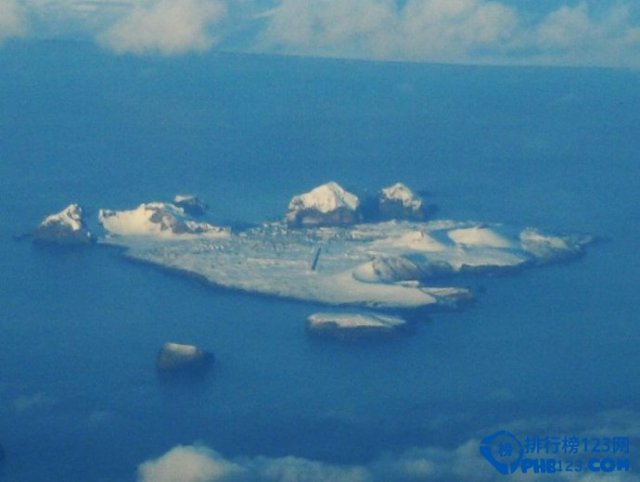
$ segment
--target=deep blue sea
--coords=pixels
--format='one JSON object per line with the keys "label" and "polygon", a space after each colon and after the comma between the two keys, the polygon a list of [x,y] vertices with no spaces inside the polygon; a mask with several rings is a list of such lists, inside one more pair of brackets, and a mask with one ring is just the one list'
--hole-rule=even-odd
{"label": "deep blue sea", "polygon": [[[619,70],[456,66],[326,60],[216,53],[175,58],[113,56],[89,44],[62,42],[7,43],[0,52],[0,440],[7,454],[0,468],[2,481],[135,481],[138,464],[160,456],[176,445],[202,443],[230,459],[294,456],[330,464],[363,466],[417,447],[452,449],[504,427],[537,427],[549,436],[587,430],[640,437],[639,197],[640,179],[640,72]],[[461,282],[479,292],[477,303],[460,312],[436,312],[422,319],[413,335],[375,343],[336,343],[308,338],[304,319],[319,307],[222,290],[125,260],[113,249],[52,250],[13,240],[13,236],[32,230],[45,216],[77,201],[92,215],[100,208],[124,209],[150,200],[170,200],[176,193],[196,193],[209,203],[214,221],[250,223],[282,217],[290,197],[331,179],[362,194],[400,180],[425,193],[427,202],[438,205],[437,217],[539,227],[548,231],[596,234],[600,239],[582,259],[506,276],[470,278]],[[153,366],[158,347],[169,340],[196,344],[214,351],[217,361],[212,378],[198,385],[162,384]],[[446,474],[435,480],[460,480]]]}

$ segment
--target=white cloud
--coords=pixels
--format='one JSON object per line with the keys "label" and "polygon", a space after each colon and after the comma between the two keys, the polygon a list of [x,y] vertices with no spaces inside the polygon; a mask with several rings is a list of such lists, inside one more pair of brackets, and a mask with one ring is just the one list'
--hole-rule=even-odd
{"label": "white cloud", "polygon": [[270,458],[266,457],[244,458],[232,461],[226,459],[216,452],[203,446],[176,446],[157,459],[145,462],[138,467],[138,482],[304,482],[372,482],[368,470],[361,467],[341,467],[296,457]]}
{"label": "white cloud", "polygon": [[[386,482],[443,482],[464,480],[470,482],[504,482],[505,477],[493,468],[480,453],[481,437],[472,437],[455,447],[447,448],[434,446],[409,448],[399,453],[386,453],[366,464],[342,466],[292,456],[275,458],[267,457],[242,457],[229,460],[212,450],[199,446],[177,446],[156,460],[148,461],[140,465],[138,482]],[[631,439],[631,450],[632,466],[638,457],[633,448],[640,437],[640,413],[633,411],[609,411],[581,416],[559,416],[515,420],[502,426],[487,429],[482,435],[488,435],[498,430],[508,430],[520,437],[533,434],[555,436],[601,437],[626,436]],[[627,482],[640,482],[639,474],[623,472],[604,475],[597,473],[577,473],[566,472],[550,474],[549,479],[558,482],[593,482],[600,480]],[[531,474],[515,473],[508,477],[515,482],[531,481]]]}
{"label": "white cloud", "polygon": [[246,480],[254,480],[280,482],[371,482],[371,477],[367,469],[360,467],[340,467],[296,457],[290,456],[286,457],[273,459],[265,457],[259,457],[253,460],[246,460],[247,467],[251,467],[251,478]]}
{"label": "white cloud", "polygon": [[402,11],[402,29],[398,41],[397,54],[413,59],[446,60],[452,58],[464,59],[470,57],[477,50],[490,48],[499,49],[501,44],[513,35],[518,21],[516,11],[499,3],[476,0],[430,0],[426,1],[410,0]]}
{"label": "white cloud", "polygon": [[640,26],[634,24],[630,4],[616,3],[596,15],[587,2],[562,6],[534,22],[516,7],[500,1],[482,0],[409,0],[401,6],[390,0],[355,0],[351,2],[336,0],[280,0],[277,7],[268,12],[263,35],[256,44],[256,50],[297,54],[395,60],[434,61],[465,63],[598,65],[603,66],[640,66]]}
{"label": "white cloud", "polygon": [[328,0],[282,0],[277,8],[273,9],[266,17],[267,21],[264,35],[259,41],[268,50],[273,50],[289,53],[303,53],[314,52],[327,55],[352,56],[369,55],[368,51],[385,44],[395,26],[395,8],[393,0],[353,0],[348,2]]}
{"label": "white cloud", "polygon": [[588,9],[585,3],[573,8],[564,6],[549,14],[545,20],[537,27],[537,40],[541,46],[555,48],[567,48],[577,44],[592,35],[594,28],[588,14]]}
{"label": "white cloud", "polygon": [[[365,465],[340,466],[291,456],[278,458],[261,457],[251,458],[246,457],[229,461],[211,449],[195,446],[179,446],[172,449],[160,458],[142,463],[138,471],[138,482],[389,482],[438,482],[463,480],[467,482],[502,482],[506,479],[490,465],[479,453],[480,440],[473,438],[453,449],[435,447],[413,448],[399,454],[387,454]],[[584,473],[580,474],[566,473],[553,473],[552,480],[559,482],[592,482],[602,479],[602,474]],[[640,478],[628,473],[607,475],[607,482],[640,482]],[[531,475],[517,472],[508,477],[515,482],[525,482],[531,480]]]}
{"label": "white cloud", "polygon": [[25,35],[27,31],[27,25],[26,12],[17,0],[0,0],[0,44],[7,39],[14,37],[20,37]]}
{"label": "white cloud", "polygon": [[239,466],[224,459],[214,451],[202,446],[177,446],[159,458],[142,464],[138,467],[138,482],[220,482],[229,480],[233,477],[242,474],[244,470]]}
{"label": "white cloud", "polygon": [[421,60],[444,60],[463,57],[472,51],[496,45],[511,35],[517,23],[517,15],[512,9],[499,3],[479,0],[410,0],[400,9],[393,0],[356,0],[352,2],[344,2],[333,0],[281,0],[279,6],[270,13],[263,41],[268,48],[299,54],[318,52],[338,56],[359,56],[368,58]]}
{"label": "white cloud", "polygon": [[602,15],[598,16],[591,12],[587,3],[583,2],[575,6],[564,6],[546,16],[532,31],[531,45],[538,50],[540,59],[545,63],[568,65],[615,65],[640,67],[640,26],[634,25],[629,6],[621,4],[615,5]]}
{"label": "white cloud", "polygon": [[140,2],[132,8],[109,28],[98,36],[99,43],[119,53],[131,53],[140,54],[148,52],[154,52],[169,55],[181,54],[191,51],[203,51],[211,48],[216,40],[210,31],[211,27],[224,17],[226,10],[221,2],[213,0],[157,0],[153,1]]}
{"label": "white cloud", "polygon": [[220,44],[227,50],[348,58],[484,64],[615,66],[640,68],[640,4],[631,0],[559,0],[545,11],[543,5],[531,10],[527,3],[514,0],[273,0],[0,0],[0,40],[26,34],[28,18],[31,34],[46,38],[59,36],[93,38],[110,50],[135,54],[154,53],[169,55],[208,50]]}
{"label": "white cloud", "polygon": [[28,11],[32,22],[32,31],[39,36],[46,38],[54,38],[60,36],[73,36],[79,33],[93,37],[99,32],[110,26],[132,8],[137,0],[23,0],[24,9]]}

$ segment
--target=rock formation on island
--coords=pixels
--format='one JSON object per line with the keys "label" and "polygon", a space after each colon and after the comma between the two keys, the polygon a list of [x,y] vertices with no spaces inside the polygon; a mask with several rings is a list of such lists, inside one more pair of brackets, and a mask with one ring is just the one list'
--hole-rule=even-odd
{"label": "rock formation on island", "polygon": [[230,230],[202,222],[198,222],[189,218],[182,209],[168,203],[156,202],[140,204],[137,208],[130,210],[116,211],[103,209],[99,211],[98,218],[100,223],[110,235],[125,236],[150,236],[168,238],[195,236],[210,236],[215,237],[228,235]]}
{"label": "rock formation on island", "polygon": [[177,207],[182,209],[187,215],[194,216],[201,216],[205,214],[209,207],[206,203],[196,196],[190,195],[181,194],[174,197],[172,204]]}
{"label": "rock formation on island", "polygon": [[68,246],[75,245],[86,245],[95,242],[95,237],[88,229],[84,220],[82,208],[77,204],[71,204],[58,213],[50,215],[41,222],[34,233],[34,242]]}
{"label": "rock formation on island", "polygon": [[394,220],[423,221],[425,218],[425,211],[422,199],[413,193],[405,184],[399,182],[382,189],[378,192],[376,210],[376,221]]}
{"label": "rock formation on island", "polygon": [[354,224],[362,220],[359,208],[360,202],[357,196],[345,190],[335,182],[330,182],[317,187],[306,193],[294,196],[289,203],[288,210],[285,216],[285,221],[289,226],[296,227],[341,226]]}
{"label": "rock formation on island", "polygon": [[336,312],[332,313],[316,313],[307,317],[307,329],[311,334],[326,337],[345,339],[363,338],[376,337],[393,334],[406,325],[406,321],[399,317],[366,312]]}

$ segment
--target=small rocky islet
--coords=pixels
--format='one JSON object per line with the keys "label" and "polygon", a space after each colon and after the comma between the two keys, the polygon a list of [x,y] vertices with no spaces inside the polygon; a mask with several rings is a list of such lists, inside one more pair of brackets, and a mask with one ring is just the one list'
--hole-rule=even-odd
{"label": "small rocky islet", "polygon": [[167,342],[160,349],[156,358],[156,369],[161,376],[201,376],[207,373],[213,365],[215,360],[213,353],[202,349],[194,345],[171,342]]}

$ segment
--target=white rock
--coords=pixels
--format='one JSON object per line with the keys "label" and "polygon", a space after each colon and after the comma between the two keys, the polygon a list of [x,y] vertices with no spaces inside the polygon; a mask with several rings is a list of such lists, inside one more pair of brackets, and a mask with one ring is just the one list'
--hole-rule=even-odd
{"label": "white rock", "polygon": [[87,228],[83,219],[83,212],[81,207],[77,204],[71,204],[59,212],[46,217],[39,225],[34,234],[34,241],[41,242],[66,245],[85,244],[92,243],[95,239]]}
{"label": "white rock", "polygon": [[371,221],[399,220],[422,221],[425,216],[422,199],[414,194],[405,184],[399,182],[379,191],[375,207],[367,216],[371,216]]}
{"label": "white rock", "polygon": [[307,327],[309,331],[315,334],[340,338],[356,336],[357,337],[375,335],[390,334],[407,324],[405,320],[399,317],[372,313],[360,312],[362,313],[316,313],[307,317]]}
{"label": "white rock", "polygon": [[182,209],[186,214],[193,216],[200,216],[204,215],[208,208],[207,204],[195,195],[181,194],[175,196],[173,200],[173,204],[177,207]]}
{"label": "white rock", "polygon": [[412,190],[408,188],[405,184],[399,182],[386,188],[381,189],[380,193],[380,197],[387,200],[400,202],[405,207],[414,210],[419,210],[422,206],[422,200],[414,194]]}
{"label": "white rock", "polygon": [[179,194],[174,196],[173,203],[191,202],[198,198],[194,195],[188,194]]}
{"label": "white rock", "polygon": [[167,373],[170,372],[182,372],[199,373],[205,371],[213,362],[213,355],[193,345],[174,343],[176,342],[169,342],[164,344],[158,354],[156,361],[156,367],[159,371]]}
{"label": "white rock", "polygon": [[556,236],[544,234],[537,230],[532,228],[527,228],[521,232],[519,236],[522,248],[528,252],[534,255],[538,262],[550,262],[563,259],[580,254],[584,245],[593,241],[593,237],[576,235],[570,236]]}
{"label": "white rock", "polygon": [[448,232],[448,237],[456,243],[462,245],[469,246],[499,248],[512,248],[516,244],[500,234],[493,229],[483,226],[474,226],[469,228],[455,229]]}
{"label": "white rock", "polygon": [[374,283],[392,283],[401,281],[416,280],[422,279],[424,275],[420,267],[414,262],[402,256],[375,256],[372,260],[357,267],[353,271],[353,277],[360,281]]}
{"label": "white rock", "polygon": [[433,236],[423,230],[418,229],[410,231],[409,230],[400,234],[399,236],[395,237],[391,235],[387,238],[380,240],[375,246],[383,249],[395,249],[409,252],[413,251],[420,252],[442,252],[448,248],[447,244],[436,240]]}
{"label": "white rock", "polygon": [[46,217],[40,225],[44,227],[56,224],[67,227],[73,231],[79,231],[82,227],[82,208],[77,204],[71,204],[59,212]]}
{"label": "white rock", "polygon": [[222,237],[229,235],[229,230],[206,223],[193,221],[186,216],[183,209],[167,203],[154,202],[141,204],[136,209],[130,210],[116,211],[101,209],[98,215],[99,221],[109,234],[121,236],[150,236],[164,238],[182,239],[195,236]]}
{"label": "white rock", "polygon": [[307,193],[299,195],[293,197],[289,205],[289,210],[306,209],[315,209],[322,213],[326,213],[342,207],[346,208],[350,210],[355,210],[359,205],[359,200],[357,196],[344,190],[340,185],[335,182],[330,182],[315,188]]}
{"label": "white rock", "polygon": [[358,210],[360,203],[357,196],[344,190],[341,186],[334,182],[330,182],[315,188],[309,192],[292,197],[285,218],[288,224],[306,226],[337,225],[353,224],[359,219]]}

